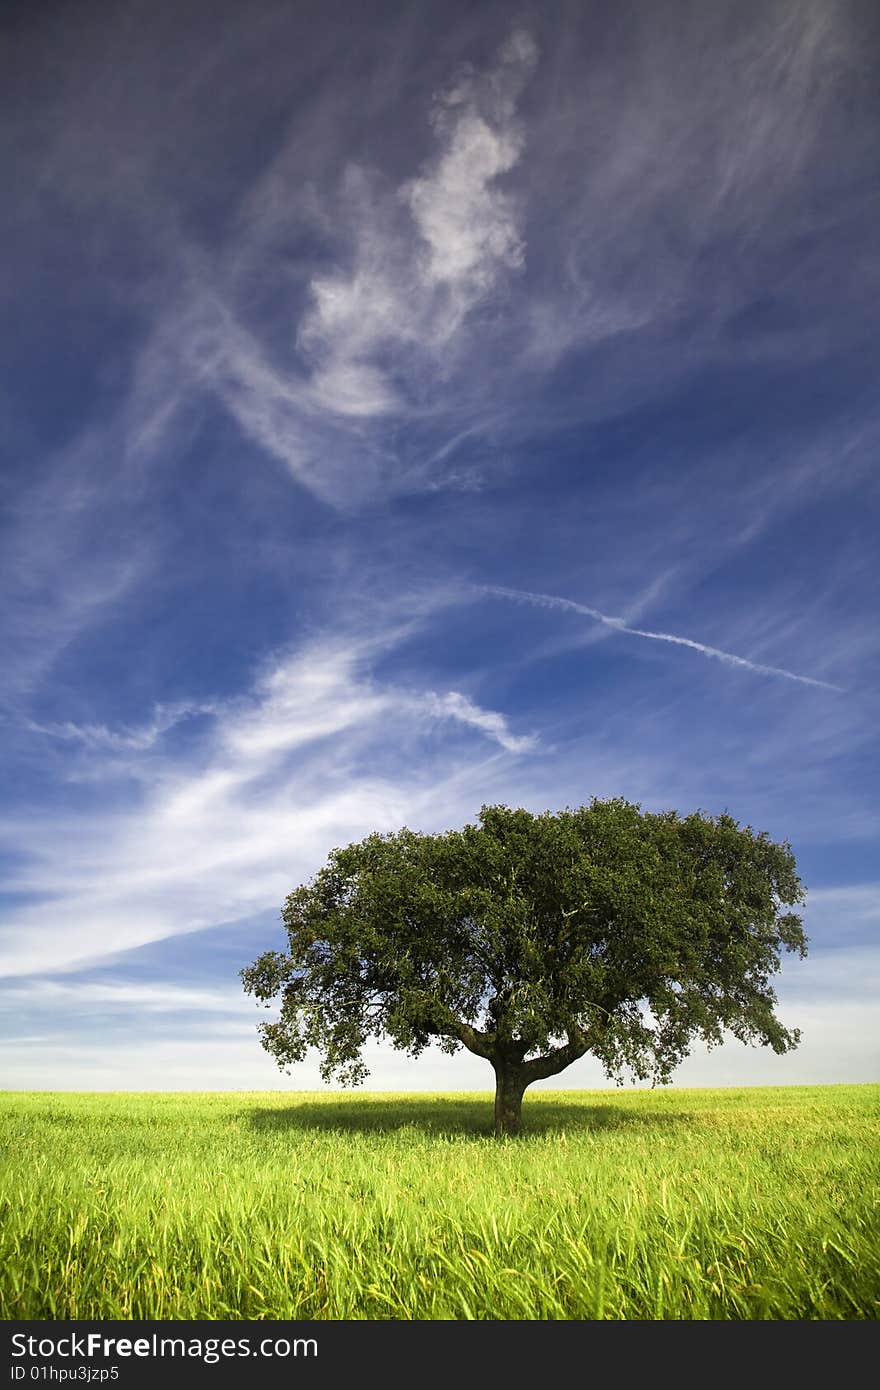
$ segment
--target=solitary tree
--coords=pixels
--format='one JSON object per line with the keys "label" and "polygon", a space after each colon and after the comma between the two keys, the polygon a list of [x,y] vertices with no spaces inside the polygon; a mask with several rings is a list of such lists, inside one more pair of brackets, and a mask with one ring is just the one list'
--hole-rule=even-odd
{"label": "solitary tree", "polygon": [[667,1081],[695,1037],[716,1045],[727,1030],[744,1042],[759,1042],[782,1054],[796,1046],[799,1032],[786,1030],[773,1013],[776,997],[770,983],[782,949],[807,954],[800,916],[781,910],[805,898],[790,846],[738,824],[730,815],[643,813],[637,805],[615,799],[541,815],[502,806],[482,807],[478,824],[441,834],[377,834],[333,852],[314,879],[288,896],[282,914],[288,937],[287,952],[268,951],[240,973],[246,990],[268,1006],[280,996],[280,1018],[260,1025],[262,1043],[284,1070],[318,1048],[323,1078],[356,1085],[368,1074],[360,1054],[369,1035],[383,1036],[415,1057],[434,1039],[450,1054],[462,1046],[491,1063],[496,1076],[495,1133],[504,1136],[520,1132],[522,1096],[531,1083],[558,1073],[589,1051],[600,1060],[608,1076]]}

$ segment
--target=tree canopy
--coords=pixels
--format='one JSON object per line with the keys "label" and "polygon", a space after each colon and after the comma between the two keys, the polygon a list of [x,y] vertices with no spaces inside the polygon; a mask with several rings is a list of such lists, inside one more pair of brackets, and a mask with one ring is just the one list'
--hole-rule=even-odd
{"label": "tree canopy", "polygon": [[496,1073],[496,1133],[518,1133],[524,1089],[591,1052],[611,1078],[668,1081],[696,1038],[714,1046],[726,1033],[783,1053],[797,1045],[799,1032],[786,1029],[773,1013],[777,999],[771,984],[782,950],[807,954],[801,918],[789,909],[805,898],[791,849],[728,815],[649,813],[622,799],[594,800],[587,806],[539,814],[500,805],[483,807],[477,823],[436,835],[404,829],[335,849],[312,881],[289,894],[282,911],[288,950],[266,952],[240,973],[246,990],[267,1005],[280,999],[280,1017],[260,1025],[262,1044],[285,1070],[318,1049],[323,1078],[356,1085],[368,1075],[361,1053],[368,1038],[375,1035],[416,1056],[432,1041],[451,1054],[462,1046],[491,1063]]}

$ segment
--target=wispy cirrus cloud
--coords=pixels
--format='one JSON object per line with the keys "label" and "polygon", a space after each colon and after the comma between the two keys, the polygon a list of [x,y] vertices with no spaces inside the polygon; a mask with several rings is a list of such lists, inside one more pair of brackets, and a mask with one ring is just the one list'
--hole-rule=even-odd
{"label": "wispy cirrus cloud", "polygon": [[78,724],[69,720],[56,723],[43,723],[30,719],[23,720],[24,726],[31,733],[44,734],[50,738],[79,744],[87,750],[97,752],[143,752],[155,746],[166,732],[187,718],[215,713],[214,704],[204,703],[179,703],[168,705],[158,705],[150,722],[142,726],[113,728],[103,724]]}
{"label": "wispy cirrus cloud", "polygon": [[[56,504],[47,504],[47,515],[24,516],[14,521],[5,538],[0,574],[4,597],[0,631],[4,657],[0,681],[0,701],[16,703],[40,683],[56,658],[82,633],[107,616],[142,581],[150,566],[149,547],[134,540],[130,547],[118,543],[97,525],[94,512],[85,515],[60,487]],[[52,489],[43,490],[43,503]]]}
{"label": "wispy cirrus cloud", "polygon": [[[504,43],[494,65],[482,73],[469,68],[435,99],[431,122],[440,149],[414,179],[389,189],[378,175],[352,164],[344,175],[340,202],[349,211],[353,267],[314,276],[309,285],[311,304],[298,330],[299,343],[312,367],[309,388],[316,405],[343,415],[376,415],[407,408],[412,403],[391,389],[391,375],[378,356],[389,347],[420,352],[436,363],[472,308],[492,292],[501,276],[522,267],[525,254],[516,201],[496,183],[519,161],[525,138],[515,119],[516,102],[535,65],[538,51],[529,33],[517,31]],[[397,362],[397,375],[405,378],[404,363]]]}
{"label": "wispy cirrus cloud", "polygon": [[451,327],[456,327],[471,304],[491,290],[501,271],[520,269],[526,256],[513,196],[497,187],[496,180],[515,166],[523,150],[524,134],[515,121],[516,104],[537,63],[538,49],[530,33],[518,30],[503,44],[496,66],[483,76],[467,69],[435,102],[432,124],[442,143],[441,153],[427,170],[400,191],[411,211],[427,251],[420,258],[421,277],[428,286],[448,291],[452,301]]}
{"label": "wispy cirrus cloud", "polygon": [[[671,27],[650,12],[613,40],[613,65],[584,61],[587,14],[503,34],[496,17],[462,26],[490,56],[478,65],[461,59],[454,44],[406,114],[424,137],[392,165],[367,141],[344,163],[332,139],[344,140],[365,93],[354,76],[350,102],[306,101],[260,172],[242,180],[235,214],[202,240],[187,231],[186,201],[168,197],[159,150],[173,167],[179,129],[192,124],[193,140],[207,139],[198,113],[237,50],[227,31],[207,46],[198,69],[175,95],[175,126],[143,117],[150,83],[134,83],[123,106],[133,134],[125,161],[106,146],[105,82],[92,82],[76,111],[105,160],[77,158],[68,106],[55,107],[56,140],[42,179],[89,207],[101,196],[103,167],[117,171],[127,222],[137,226],[160,270],[140,296],[145,342],[131,381],[126,448],[154,456],[187,403],[218,400],[249,442],[325,503],[347,512],[377,495],[473,486],[475,473],[445,456],[451,440],[540,433],[569,418],[600,418],[623,392],[644,394],[707,361],[727,361],[746,350],[733,328],[755,302],[751,255],[713,255],[725,239],[774,241],[775,209],[794,197],[824,137],[823,113],[856,42],[847,15],[824,6],[777,3],[744,26],[724,7]],[[558,362],[609,344],[608,359],[584,361],[578,396],[545,409],[540,388]],[[748,352],[806,352],[809,326],[796,306],[769,318],[788,328],[747,336]],[[790,258],[773,301],[805,303],[822,287]],[[397,83],[410,59],[403,36],[378,31],[371,41]],[[658,353],[655,332],[670,333],[682,317],[691,321],[690,348]],[[281,20],[263,14],[247,40],[274,46]],[[287,80],[267,47],[260,70],[277,96]],[[261,103],[248,83],[243,127]],[[614,356],[623,334],[625,362]]]}
{"label": "wispy cirrus cloud", "polygon": [[[45,1022],[46,1012],[62,1009],[69,1015],[91,1017],[105,1015],[126,1017],[136,1010],[151,1014],[214,1014],[253,1018],[253,1005],[236,989],[197,987],[172,982],[123,979],[40,979],[6,980],[0,988],[0,1013],[36,1008]],[[45,1034],[34,1041],[47,1041]]]}
{"label": "wispy cirrus cloud", "polygon": [[880,931],[880,881],[855,883],[813,888],[810,892],[807,903],[809,920],[822,930],[829,942],[833,941],[836,933],[845,929],[863,931],[867,929]]}
{"label": "wispy cirrus cloud", "polygon": [[[196,729],[188,749],[163,757],[161,736],[182,721],[159,711],[142,730],[63,726],[63,738],[84,744],[89,753],[91,779],[106,791],[117,780],[130,789],[130,806],[50,817],[37,840],[26,818],[0,823],[0,844],[8,854],[27,849],[19,868],[7,874],[5,889],[19,898],[0,935],[0,972],[16,975],[68,969],[105,959],[146,944],[274,909],[297,880],[316,869],[329,848],[375,829],[396,829],[412,815],[472,814],[466,791],[489,777],[493,757],[505,760],[534,748],[534,738],[514,735],[505,716],[454,690],[444,694],[382,681],[370,674],[371,663],[400,637],[388,632],[362,640],[322,639],[268,663],[247,695],[199,707],[210,727]],[[473,758],[475,736],[495,746],[495,754]]]}
{"label": "wispy cirrus cloud", "polygon": [[513,736],[505,717],[495,711],[482,709],[467,697],[456,691],[450,691],[443,696],[430,692],[423,696],[421,702],[430,715],[443,719],[452,719],[479,730],[499,743],[502,748],[511,753],[525,753],[535,749],[538,741],[535,735]]}
{"label": "wispy cirrus cloud", "polygon": [[[451,390],[450,375],[461,374],[469,314],[492,296],[503,278],[520,270],[525,254],[518,201],[497,183],[519,160],[525,139],[516,119],[516,102],[537,61],[537,47],[528,33],[517,31],[503,43],[495,61],[484,70],[465,69],[435,100],[431,122],[437,148],[413,177],[393,184],[381,170],[350,161],[334,188],[321,195],[287,189],[289,224],[316,219],[337,247],[337,263],[309,273],[294,286],[287,278],[278,288],[289,306],[288,349],[280,354],[250,324],[248,293],[255,264],[262,266],[264,237],[275,238],[279,195],[251,190],[239,237],[212,259],[183,245],[179,252],[184,273],[168,315],[157,324],[155,352],[175,356],[192,388],[215,394],[249,438],[325,501],[346,507],[382,486],[389,489],[412,467],[378,431],[383,420],[419,422],[439,416],[446,439],[461,431],[461,406]],[[273,166],[262,180],[274,189],[279,175]]]}
{"label": "wispy cirrus cloud", "polygon": [[[310,91],[311,73],[337,56],[325,33],[312,33],[293,62],[283,14],[265,12],[177,35],[191,60],[165,112],[154,105],[171,20],[163,16],[136,72],[126,72],[128,33],[123,16],[107,25],[106,50],[88,26],[65,45],[64,80],[38,123],[52,135],[25,226],[45,225],[44,190],[56,187],[75,211],[98,208],[102,216],[79,231],[99,248],[109,209],[157,264],[140,297],[146,345],[129,430],[145,449],[174,412],[173,400],[205,394],[221,402],[248,441],[329,505],[349,510],[368,498],[470,476],[443,464],[445,442],[501,421],[512,435],[539,434],[561,420],[600,418],[623,397],[644,396],[707,363],[823,355],[832,307],[839,330],[860,318],[830,304],[828,283],[815,272],[814,234],[851,206],[833,196],[801,206],[809,175],[830,177],[836,162],[824,159],[834,96],[858,51],[859,28],[846,8],[778,1],[743,19],[733,4],[698,12],[685,5],[675,25],[651,9],[595,46],[591,11],[572,9],[505,34],[509,15],[457,16],[435,61],[414,68],[409,31],[365,15],[343,42],[345,53],[363,50],[363,66],[349,62],[339,95]],[[210,235],[195,235],[187,192],[197,201],[203,168],[225,143],[255,138],[266,92],[281,110],[296,92],[296,109],[269,158],[247,163],[229,213],[211,220]],[[236,69],[241,48],[259,53],[260,82],[239,80],[235,117],[218,109],[214,93]],[[580,360],[578,392],[546,408],[540,386],[564,359]],[[414,129],[388,159],[378,115]],[[658,351],[658,340],[688,324],[673,352]],[[425,437],[402,439],[401,423],[423,427]],[[794,255],[787,244],[793,220],[800,228]],[[373,84],[369,63],[380,63],[384,82]]]}

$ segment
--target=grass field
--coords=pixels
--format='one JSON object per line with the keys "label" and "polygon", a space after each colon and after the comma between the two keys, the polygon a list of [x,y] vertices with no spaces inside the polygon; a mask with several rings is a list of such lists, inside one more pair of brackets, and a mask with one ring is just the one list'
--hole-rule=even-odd
{"label": "grass field", "polygon": [[490,1096],[271,1093],[137,1094],[0,1093],[3,1155],[0,1176],[0,1315],[5,1319],[260,1319],[875,1319],[880,1307],[880,1085],[766,1089],[526,1093],[523,1138],[499,1142],[490,1136]]}

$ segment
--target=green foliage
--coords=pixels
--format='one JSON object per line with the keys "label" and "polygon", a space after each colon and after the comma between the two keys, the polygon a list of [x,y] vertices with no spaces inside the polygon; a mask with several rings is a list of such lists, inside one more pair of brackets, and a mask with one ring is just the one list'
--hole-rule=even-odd
{"label": "green foliage", "polygon": [[609,1077],[667,1080],[696,1037],[713,1046],[726,1032],[783,1053],[799,1039],[776,1019],[771,981],[783,950],[807,953],[800,917],[788,910],[805,897],[790,848],[723,815],[648,813],[620,798],[540,816],[502,806],[482,807],[478,824],[432,836],[403,829],[334,850],[312,882],[293,891],[283,907],[287,952],[268,951],[242,973],[245,988],[266,1004],[280,998],[280,1018],[260,1026],[263,1044],[283,1068],[302,1060],[310,1047],[319,1050],[324,1078],[355,1084],[368,1074],[360,1054],[369,1035],[380,1035],[415,1056],[433,1039],[451,1053],[463,1045],[501,1069],[513,1069],[523,1086],[560,1071],[589,1050],[600,1059]]}
{"label": "green foliage", "polygon": [[498,1145],[487,1130],[486,1096],[318,1093],[100,1095],[0,1093],[0,1319],[794,1319],[876,1319],[880,1303],[880,1254],[876,1218],[880,1189],[880,1087],[864,1085],[727,1090],[533,1091],[526,1104],[530,1134],[515,1145]]}

